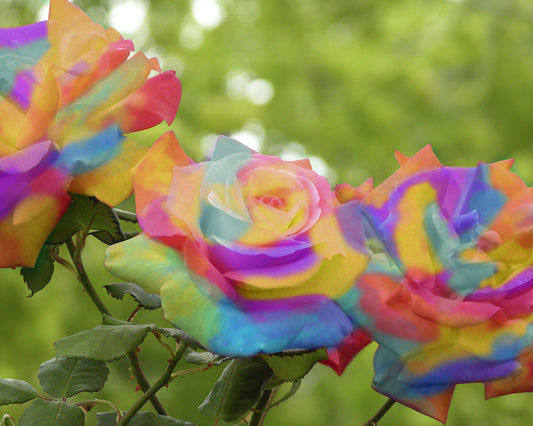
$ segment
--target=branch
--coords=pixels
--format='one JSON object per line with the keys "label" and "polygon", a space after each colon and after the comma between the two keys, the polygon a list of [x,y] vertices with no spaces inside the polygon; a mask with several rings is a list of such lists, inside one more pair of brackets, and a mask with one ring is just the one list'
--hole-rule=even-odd
{"label": "branch", "polygon": [[[150,384],[147,379],[142,370],[135,351],[132,351],[127,354],[133,376],[134,376],[141,390],[146,394],[151,388]],[[150,398],[150,402],[158,414],[164,415],[168,415],[166,411],[161,403],[155,394]]]}
{"label": "branch", "polygon": [[122,426],[127,424],[149,399],[153,396],[164,386],[170,381],[174,369],[183,356],[188,346],[181,342],[175,355],[168,363],[168,366],[160,377],[133,405],[119,422],[117,426]]}
{"label": "branch", "polygon": [[362,425],[364,426],[377,426],[377,424],[381,419],[393,405],[396,402],[392,399],[388,399],[385,403],[372,418],[370,418],[367,422]]}
{"label": "branch", "polygon": [[271,400],[274,396],[278,388],[274,388],[276,389],[271,389],[265,390],[253,409],[253,413],[249,425],[252,426],[262,426],[267,413],[267,408]]}
{"label": "branch", "polygon": [[102,314],[106,314],[112,316],[110,312],[101,299],[90,281],[83,264],[81,258],[81,253],[76,247],[71,237],[70,239],[65,242],[75,267],[75,272],[78,280],[82,285],[89,296],[97,308]]}

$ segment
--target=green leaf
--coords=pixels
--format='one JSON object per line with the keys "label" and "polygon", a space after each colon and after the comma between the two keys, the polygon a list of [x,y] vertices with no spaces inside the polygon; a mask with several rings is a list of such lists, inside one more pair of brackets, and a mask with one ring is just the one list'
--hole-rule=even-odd
{"label": "green leaf", "polygon": [[189,363],[197,365],[216,364],[218,365],[224,361],[230,359],[230,358],[219,355],[209,352],[198,352],[191,350],[189,347],[184,356],[185,361]]}
{"label": "green leaf", "polygon": [[102,242],[107,245],[111,245],[117,243],[115,242],[119,242],[116,239],[110,232],[102,230],[97,230],[99,231],[93,231],[88,234],[96,238]]}
{"label": "green leaf", "polygon": [[127,211],[115,208],[113,210],[119,219],[122,220],[132,223],[138,223],[138,218],[136,214],[132,212]]}
{"label": "green leaf", "polygon": [[301,384],[301,379],[295,381],[291,383],[291,387],[284,396],[268,407],[268,409],[270,409],[286,401],[296,394]]}
{"label": "green leaf", "polygon": [[146,293],[140,286],[132,283],[115,283],[113,284],[104,285],[109,295],[117,299],[122,300],[125,294],[130,294],[138,303],[140,305],[148,309],[156,309],[161,307],[161,298],[159,295]]}
{"label": "green leaf", "polygon": [[67,210],[48,238],[46,242],[57,244],[63,243],[73,236],[77,231],[96,230],[105,231],[107,241],[112,244],[118,242],[123,241],[125,238],[120,226],[118,219],[110,207],[95,198],[77,194],[71,194],[71,203]]}
{"label": "green leaf", "polygon": [[243,358],[233,360],[225,369],[202,404],[198,407],[201,412],[218,418],[222,417],[225,421],[233,421],[242,416],[251,409],[263,393],[265,385],[273,377],[273,372],[265,361],[259,357]]}
{"label": "green leaf", "polygon": [[[128,426],[168,426],[183,425],[194,426],[194,424],[189,422],[173,418],[168,416],[158,415],[154,413],[141,411],[135,414],[128,423]],[[102,412],[96,414],[98,426],[114,426],[117,422],[117,416],[116,412]]]}
{"label": "green leaf", "polygon": [[51,395],[60,398],[67,398],[82,392],[95,392],[101,389],[106,381],[109,373],[106,363],[84,358],[67,358],[59,357],[47,361],[40,365],[38,376],[40,382],[43,389]]}
{"label": "green leaf", "polygon": [[204,346],[192,337],[180,329],[168,328],[161,328],[159,329],[164,336],[174,338],[178,343],[183,342],[190,348],[194,350],[207,350]]}
{"label": "green leaf", "polygon": [[28,409],[22,414],[18,426],[83,426],[85,417],[83,410],[75,405],[62,401],[49,401],[38,399],[32,403]]}
{"label": "green leaf", "polygon": [[132,323],[130,322],[121,320],[107,314],[103,314],[102,323],[102,325],[132,325]]}
{"label": "green leaf", "polygon": [[274,372],[275,376],[284,381],[295,381],[304,377],[318,361],[324,360],[328,357],[326,349],[319,349],[319,350],[294,354],[288,353],[283,353],[272,355],[260,355],[269,365]]}
{"label": "green leaf", "polygon": [[270,390],[277,388],[282,385],[286,383],[288,383],[274,375],[270,381],[265,385],[265,389]]}
{"label": "green leaf", "polygon": [[28,383],[22,380],[10,379],[0,379],[0,405],[15,404],[19,404],[24,403],[38,396],[37,391]]}
{"label": "green leaf", "polygon": [[32,296],[39,291],[46,287],[46,286],[51,280],[54,270],[54,260],[51,253],[54,248],[46,244],[42,246],[35,264],[33,268],[25,267],[21,268],[20,272]]}
{"label": "green leaf", "polygon": [[135,231],[128,232],[124,232],[122,238],[117,240],[117,236],[107,231],[101,230],[93,231],[88,234],[96,238],[102,242],[107,245],[112,245],[118,242],[126,240],[138,235],[140,233]]}
{"label": "green leaf", "polygon": [[126,239],[130,239],[140,234],[142,232],[136,231],[124,231],[124,235]]}
{"label": "green leaf", "polygon": [[124,356],[129,352],[136,349],[142,342],[146,336],[147,332],[155,326],[149,325],[130,324],[132,325],[101,325],[89,330],[85,330],[70,336],[61,339],[55,342],[56,352],[58,356],[71,357],[83,357],[104,362],[112,361]]}

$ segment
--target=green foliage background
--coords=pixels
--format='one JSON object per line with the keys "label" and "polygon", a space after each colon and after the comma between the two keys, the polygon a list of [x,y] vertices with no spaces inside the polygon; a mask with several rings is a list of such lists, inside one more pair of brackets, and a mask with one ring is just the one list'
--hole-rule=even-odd
{"label": "green foliage background", "polygon": [[[132,38],[137,48],[160,58],[163,69],[176,69],[183,85],[183,97],[173,129],[186,150],[197,160],[203,157],[214,135],[247,131],[263,141],[263,154],[289,154],[323,159],[330,169],[331,184],[348,182],[355,186],[371,176],[379,183],[395,170],[394,149],[411,155],[430,142],[445,165],[467,166],[515,157],[515,169],[528,183],[533,183],[533,119],[533,6],[529,0],[290,0],[217,0],[224,17],[215,28],[201,28],[191,11],[196,0],[136,0],[148,10],[142,27],[126,37]],[[30,299],[17,270],[0,270],[0,377],[29,380],[37,389],[37,365],[54,356],[52,341],[97,324],[101,318],[71,274],[58,267],[51,285]],[[294,398],[269,414],[266,425],[294,425],[359,424],[369,418],[386,399],[370,390],[372,348],[367,348],[339,379],[329,368],[317,365]],[[481,385],[458,386],[447,423],[452,426],[512,423],[517,426],[531,424],[533,395],[514,395],[484,402]],[[210,371],[204,374],[182,377],[161,394],[172,415],[204,425],[213,422],[196,411],[220,371]],[[116,401],[125,410],[136,398],[125,360],[112,364],[111,379],[99,396]],[[46,2],[1,0],[0,26],[16,26],[32,23]],[[102,269],[103,244],[94,241],[88,248],[87,269],[97,286],[116,281]],[[379,425],[434,425],[438,423],[406,408],[395,406]],[[127,0],[74,1],[97,22],[109,27],[110,10]],[[163,370],[166,353],[149,340],[140,356],[151,380]],[[246,81],[269,80],[274,90],[272,100],[258,105],[244,92]],[[126,316],[135,303],[114,301],[101,292],[113,311]],[[163,125],[136,137],[149,146],[168,127]],[[147,312],[139,320],[163,323],[158,312]],[[8,411],[17,417],[24,407],[0,407],[0,416]]]}

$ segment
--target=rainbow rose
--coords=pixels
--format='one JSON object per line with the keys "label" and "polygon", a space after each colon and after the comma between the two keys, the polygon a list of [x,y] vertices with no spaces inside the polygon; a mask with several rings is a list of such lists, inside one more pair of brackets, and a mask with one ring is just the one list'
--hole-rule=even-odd
{"label": "rainbow rose", "polygon": [[326,180],[313,171],[308,160],[284,161],[280,158],[258,154],[230,138],[219,137],[211,161],[195,163],[183,152],[173,133],[168,133],[153,145],[134,171],[136,209],[143,232],[140,236],[107,248],[106,266],[115,275],[139,284],[148,292],[160,294],[165,317],[176,326],[193,336],[213,352],[234,356],[245,356],[261,353],[274,353],[287,349],[309,349],[336,345],[352,331],[352,323],[336,300],[352,287],[354,281],[366,266],[368,257],[357,201],[340,205]]}
{"label": "rainbow rose", "polygon": [[49,20],[21,27],[0,29],[0,54],[2,61],[0,85],[0,178],[3,188],[10,184],[9,194],[0,196],[0,267],[32,266],[42,244],[68,205],[67,191],[96,197],[109,205],[116,205],[125,199],[132,191],[130,168],[147,152],[145,148],[122,134],[150,128],[164,120],[170,123],[174,119],[181,94],[180,82],[171,70],[149,78],[150,71],[160,71],[157,60],[148,58],[140,52],[129,58],[133,45],[112,28],[106,30],[93,22],[87,15],[66,0],[51,0]]}
{"label": "rainbow rose", "polygon": [[477,382],[485,383],[487,398],[514,392],[532,391],[533,304],[533,191],[515,174],[509,171],[512,160],[469,168],[443,167],[428,146],[411,158],[399,154],[400,169],[363,198],[367,217],[375,233],[374,245],[382,244],[382,253],[376,254],[348,297],[355,301],[351,313],[355,322],[379,344],[374,360],[375,376],[373,384],[376,390],[394,399],[445,423],[455,384]]}

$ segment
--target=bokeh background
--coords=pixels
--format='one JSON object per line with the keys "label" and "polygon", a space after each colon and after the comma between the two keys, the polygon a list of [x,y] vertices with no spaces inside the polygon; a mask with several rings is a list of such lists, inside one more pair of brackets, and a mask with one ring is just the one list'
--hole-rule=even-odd
{"label": "bokeh background", "polygon": [[[468,166],[515,157],[514,170],[533,185],[533,4],[528,0],[242,0],[78,0],[74,1],[101,25],[115,27],[148,55],[159,57],[163,69],[175,69],[183,84],[183,96],[176,120],[171,127],[188,153],[197,160],[206,156],[217,134],[228,134],[264,153],[288,158],[310,158],[314,168],[335,183],[348,182],[355,186],[372,176],[378,184],[395,170],[394,149],[410,156],[430,142],[443,163],[453,166]],[[39,389],[36,377],[39,364],[54,356],[53,341],[99,323],[100,316],[69,272],[58,267],[50,286],[31,298],[17,270],[0,270],[0,377],[25,379]],[[296,397],[269,413],[265,425],[357,425],[367,420],[386,399],[371,390],[373,346],[364,351],[340,378],[325,366],[318,366],[305,379]],[[530,425],[533,420],[533,395],[512,395],[485,402],[481,385],[458,385],[447,425]],[[196,410],[221,371],[214,369],[204,374],[181,377],[159,394],[172,415],[204,426],[214,422]],[[25,25],[46,18],[48,3],[41,0],[0,0],[0,27]],[[95,396],[113,400],[126,410],[136,398],[125,360],[113,363],[109,383]],[[91,241],[85,256],[88,271],[97,287],[116,280],[102,268],[103,244]],[[439,423],[396,404],[379,425],[435,425]],[[140,357],[152,382],[163,369],[167,353],[153,341],[148,341]],[[124,318],[136,305],[130,300],[119,302],[100,292],[115,316]],[[163,125],[135,137],[149,146],[168,127]],[[143,312],[138,320],[166,325],[158,312]],[[18,418],[25,406],[0,407],[0,417],[7,412]],[[96,424],[91,412],[87,424]]]}

